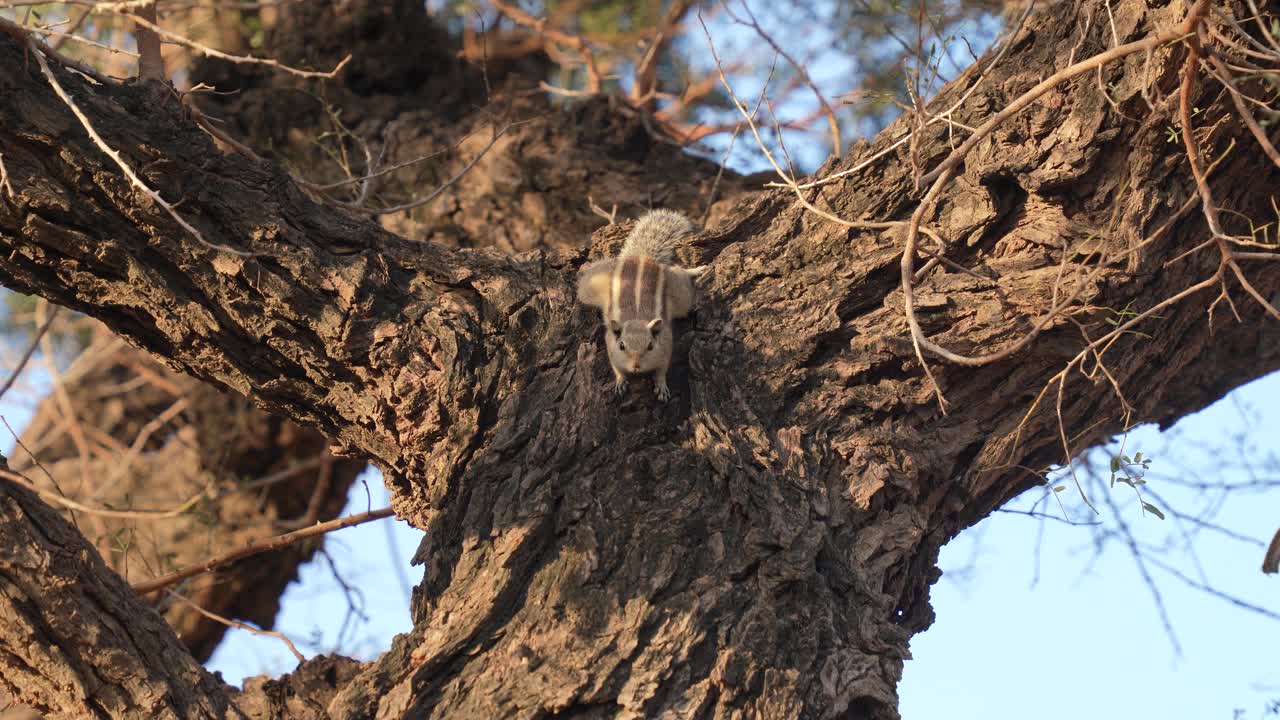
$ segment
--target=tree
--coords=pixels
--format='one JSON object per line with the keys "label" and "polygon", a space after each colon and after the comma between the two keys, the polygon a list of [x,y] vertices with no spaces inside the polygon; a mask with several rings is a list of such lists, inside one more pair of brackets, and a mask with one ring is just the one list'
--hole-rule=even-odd
{"label": "tree", "polygon": [[[562,108],[518,92],[519,64],[478,73],[431,45],[397,59],[395,40],[438,31],[414,3],[292,7],[276,50],[281,63],[332,68],[340,51],[354,54],[338,104],[414,120],[401,141],[430,134],[471,152],[429,186],[447,207],[405,237],[362,219],[269,160],[221,151],[196,126],[207,120],[153,82],[89,85],[15,30],[0,38],[1,283],[93,317],[179,372],[249,395],[261,408],[323,433],[339,455],[371,459],[384,472],[397,514],[427,532],[416,558],[428,568],[415,594],[414,629],[372,664],[327,657],[235,694],[213,679],[73,527],[19,483],[0,484],[0,687],[54,715],[224,717],[233,703],[253,717],[689,716],[896,717],[896,685],[911,635],[928,626],[938,547],[1042,478],[1037,472],[1140,420],[1167,423],[1280,364],[1271,331],[1280,277],[1264,226],[1280,172],[1271,138],[1236,92],[1261,92],[1240,68],[1275,61],[1274,38],[1239,5],[1152,8],[1122,0],[1061,5],[1029,15],[1014,34],[918,109],[801,182],[778,160],[782,187],[769,190],[681,154],[636,106],[594,98]],[[612,399],[595,317],[573,304],[576,268],[617,245],[626,225],[599,229],[589,252],[571,242],[593,223],[586,196],[627,208],[654,202],[712,218],[689,252],[711,267],[695,318],[681,326],[669,405],[640,394]],[[325,114],[305,101],[255,115],[248,110],[283,86],[262,70],[245,72],[232,129],[260,140],[285,137],[290,123]],[[410,98],[393,110],[374,102],[409,87],[432,88]],[[737,98],[750,133],[763,118]],[[490,84],[494,101],[469,111]]]}

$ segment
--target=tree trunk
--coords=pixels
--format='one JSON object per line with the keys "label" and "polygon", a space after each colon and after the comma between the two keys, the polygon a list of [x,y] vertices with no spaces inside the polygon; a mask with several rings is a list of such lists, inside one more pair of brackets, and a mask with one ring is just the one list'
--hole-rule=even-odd
{"label": "tree trunk", "polygon": [[[129,186],[10,39],[0,40],[0,141],[17,198],[0,202],[0,283],[88,313],[180,371],[242,391],[268,410],[314,428],[383,469],[398,513],[427,533],[415,559],[428,567],[414,598],[414,629],[377,662],[332,673],[322,702],[298,717],[896,717],[896,687],[911,637],[933,619],[927,599],[939,546],[1042,478],[1025,470],[1065,461],[1060,422],[1074,453],[1122,429],[1125,417],[1111,381],[1072,373],[1060,400],[1035,401],[1051,377],[1123,312],[1140,311],[1213,274],[1219,261],[1212,248],[1169,262],[1207,238],[1182,146],[1167,141],[1185,49],[1174,44],[1103,69],[1114,109],[1089,73],[1050,92],[979,145],[925,222],[945,239],[947,258],[997,280],[935,267],[915,287],[925,334],[954,351],[978,354],[1012,346],[1061,297],[1076,295],[1081,308],[1004,361],[973,369],[930,363],[951,410],[943,416],[909,339],[899,279],[902,231],[854,231],[815,216],[785,191],[737,197],[691,251],[710,266],[695,316],[679,325],[670,404],[657,404],[645,379],[615,400],[596,316],[574,305],[573,278],[588,252],[539,249],[515,255],[410,241],[307,199],[275,166],[220,154],[172,108],[149,107],[137,88],[88,87],[67,72],[58,75],[103,136],[208,239],[250,254],[238,256],[198,243]],[[1231,286],[1240,320],[1206,316],[1217,289],[1192,295],[1109,347],[1102,362],[1140,421],[1170,422],[1280,365],[1280,350],[1258,304]],[[954,117],[970,128],[1069,61],[1110,47],[1112,28],[1095,23],[1083,39],[1068,3],[1034,16]],[[918,202],[907,146],[859,172],[806,193],[808,202],[849,220],[903,220]],[[660,144],[632,154],[578,126],[604,108],[592,103],[522,127],[518,139],[552,149],[566,136],[588,147],[538,170],[591,191],[592,170],[612,162],[675,163]],[[1219,160],[1211,181],[1219,203],[1247,217],[1271,217],[1266,189],[1280,183],[1280,172],[1253,148],[1241,123],[1229,119],[1201,142]],[[1185,8],[1111,2],[1120,43],[1178,25]],[[70,638],[28,674],[44,677],[78,670],[99,648]],[[6,665],[0,683],[32,704],[61,708],[67,694],[53,683],[12,683]],[[1193,99],[1205,129],[1232,113],[1229,99],[1201,81]],[[951,151],[949,130],[929,127],[917,157],[926,172]],[[852,167],[909,130],[905,120],[819,174]],[[1264,297],[1280,292],[1280,263],[1245,266]],[[989,56],[944,91],[935,106],[948,108],[977,79]],[[616,249],[625,226],[597,232],[591,256]],[[715,175],[705,164],[670,185],[685,186]],[[513,142],[495,157],[520,167],[522,145]],[[181,692],[221,698],[192,675]],[[14,638],[0,633],[0,662],[12,664]],[[1158,102],[1149,111],[1140,93],[1149,78]],[[253,715],[283,715],[280,703],[254,706]],[[15,573],[10,556],[0,555],[0,580]],[[282,683],[313,678],[313,663]]]}

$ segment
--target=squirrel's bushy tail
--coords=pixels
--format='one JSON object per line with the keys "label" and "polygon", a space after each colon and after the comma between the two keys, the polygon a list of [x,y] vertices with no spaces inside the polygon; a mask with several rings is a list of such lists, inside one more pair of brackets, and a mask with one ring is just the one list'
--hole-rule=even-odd
{"label": "squirrel's bushy tail", "polygon": [[674,263],[677,241],[694,232],[694,226],[687,217],[675,211],[662,209],[651,211],[642,216],[625,241],[619,257],[646,256],[668,265]]}

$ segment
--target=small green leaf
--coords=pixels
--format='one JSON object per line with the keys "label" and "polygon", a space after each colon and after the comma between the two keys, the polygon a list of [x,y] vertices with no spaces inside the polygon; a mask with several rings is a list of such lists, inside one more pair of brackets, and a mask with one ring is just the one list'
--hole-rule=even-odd
{"label": "small green leaf", "polygon": [[1149,502],[1143,501],[1142,506],[1145,510],[1157,516],[1159,519],[1164,520],[1165,516],[1161,510]]}
{"label": "small green leaf", "polygon": [[1142,461],[1142,452],[1138,451],[1140,452],[1135,453],[1134,458],[1134,462],[1137,463],[1141,463]]}
{"label": "small green leaf", "polygon": [[1120,469],[1120,458],[1113,456],[1110,462],[1110,470],[1114,473]]}
{"label": "small green leaf", "polygon": [[1067,488],[1063,485],[1058,485],[1053,487],[1053,491],[1056,492],[1061,492],[1065,490]]}

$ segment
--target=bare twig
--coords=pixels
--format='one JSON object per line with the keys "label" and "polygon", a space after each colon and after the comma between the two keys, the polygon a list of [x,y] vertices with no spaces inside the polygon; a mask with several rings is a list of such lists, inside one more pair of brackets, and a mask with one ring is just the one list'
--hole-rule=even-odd
{"label": "bare twig", "polygon": [[78,511],[90,516],[120,519],[140,519],[153,520],[174,518],[187,511],[183,508],[168,510],[117,510],[110,508],[87,505],[61,495],[44,489],[22,474],[0,469],[0,477],[27,486],[42,497],[70,510]]}
{"label": "bare twig", "polygon": [[105,482],[98,486],[95,496],[100,497],[117,483],[130,469],[145,445],[155,431],[162,427],[188,407],[186,399],[180,397],[161,413],[152,418],[140,428],[133,441],[124,456],[115,464],[115,468]]}
{"label": "bare twig", "polygon": [[[904,293],[904,308],[914,345],[953,363],[971,367],[989,364],[1008,357],[1024,348],[1055,319],[1061,307],[1053,309],[1021,340],[999,351],[975,357],[956,354],[934,343],[924,336],[915,312],[913,287],[916,244],[923,217],[933,209],[944,188],[961,161],[979,142],[1010,117],[1026,107],[1061,82],[1123,57],[1171,42],[1192,34],[1207,5],[1207,0],[1197,0],[1197,4],[1178,28],[1154,34],[1142,40],[1116,47],[1059,71],[1026,92],[981,125],[935,169],[924,176],[923,181],[933,183],[909,221],[905,241],[906,248],[901,261],[901,282]],[[1078,293],[1083,286],[1082,282],[1077,288]]]}
{"label": "bare twig", "polygon": [[702,218],[701,225],[705,228],[710,216],[711,211],[715,201],[718,188],[727,165],[728,160],[741,130],[742,124],[738,123],[735,127],[725,151],[723,155],[715,178],[711,187],[705,210]]}
{"label": "bare twig", "polygon": [[171,590],[166,589],[167,594],[195,610],[203,616],[232,628],[242,629],[256,635],[274,637],[284,642],[299,663],[303,663],[306,659],[298,650],[295,645],[287,636],[277,631],[265,630],[240,621],[232,620],[212,612],[200,606],[189,599]]}
{"label": "bare twig", "polygon": [[140,53],[110,45],[105,43],[66,31],[58,31],[42,28],[28,28],[29,32],[43,36],[50,36],[58,39],[51,45],[55,50],[70,40],[106,51],[110,53],[124,55],[129,57],[138,58]]}
{"label": "bare twig", "polygon": [[317,184],[306,181],[299,180],[300,184],[310,190],[324,192],[358,183],[364,183],[393,172],[416,165],[458,148],[469,139],[481,130],[477,129],[468,133],[452,145],[446,148],[402,162],[381,168],[364,175],[352,177],[326,184]]}
{"label": "bare twig", "polygon": [[359,212],[371,215],[382,215],[400,212],[422,206],[429,203],[467,174],[495,145],[516,123],[510,123],[500,129],[496,130],[488,143],[457,173],[425,197],[417,199],[401,204],[385,208],[369,208],[343,203],[339,205]]}
{"label": "bare twig", "polygon": [[1280,530],[1277,530],[1264,556],[1264,560],[1262,566],[1262,573],[1272,574],[1280,572]]}
{"label": "bare twig", "polygon": [[[87,40],[74,35],[84,23],[91,14],[91,9],[87,8],[82,8],[63,33],[59,34],[57,40],[52,43],[51,47],[56,52],[60,52],[62,47],[69,39]],[[96,41],[86,41],[92,43]]]}
{"label": "bare twig", "polygon": [[1141,551],[1131,529],[1116,504],[1111,494],[1104,489],[1100,494],[1106,502],[1120,529],[1119,536],[1129,552],[1141,577],[1152,596],[1158,615],[1176,654],[1181,655],[1181,646],[1158,586],[1147,567],[1147,563],[1153,560]]}
{"label": "bare twig", "polygon": [[132,19],[136,24],[153,32],[169,41],[186,47],[201,55],[226,61],[237,64],[256,64],[269,67],[304,78],[333,79],[350,61],[353,57],[348,54],[330,71],[308,71],[285,65],[274,59],[235,55],[223,52],[194,41],[182,35],[165,30],[149,19],[123,9],[106,8],[107,11]]}
{"label": "bare twig", "polygon": [[797,72],[802,80],[810,89],[821,106],[827,118],[831,135],[832,153],[838,157],[842,155],[842,145],[839,125],[834,111],[823,94],[811,78],[804,64],[798,62],[779,45],[759,24],[754,14],[746,3],[742,1],[742,7],[750,22],[742,20],[735,15],[726,0],[725,8],[729,15],[735,22],[749,27],[779,55],[785,59]]}
{"label": "bare twig", "polygon": [[[59,496],[66,498],[65,494],[56,479],[24,443],[2,415],[0,420],[13,438],[16,446],[22,449],[30,457],[32,461],[44,474]],[[69,510],[69,514],[74,525],[79,530],[79,522],[74,511]]]}
{"label": "bare twig", "polygon": [[1229,92],[1241,120],[1253,135],[1265,153],[1277,167],[1280,167],[1280,154],[1262,129],[1245,103],[1241,93],[1234,85],[1224,64],[1216,55],[1210,55],[1209,60],[1217,71],[1212,73],[1224,86]]}
{"label": "bare twig", "polygon": [[52,324],[59,310],[59,306],[53,306],[47,317],[34,333],[30,342],[20,358],[17,364],[4,383],[0,388],[0,398],[4,395],[11,387],[20,375],[44,336]]}
{"label": "bare twig", "polygon": [[291,545],[305,539],[322,535],[337,530],[392,516],[395,512],[389,507],[344,517],[281,535],[253,542],[230,552],[206,560],[183,569],[158,578],[134,584],[133,589],[139,594],[145,594],[169,587],[188,578],[199,575],[231,562]]}
{"label": "bare twig", "polygon": [[166,211],[182,228],[186,230],[201,244],[212,249],[246,257],[254,254],[208,241],[203,236],[197,229],[179,215],[173,205],[169,203],[156,191],[147,186],[122,157],[120,153],[113,149],[98,133],[88,118],[61,85],[45,60],[43,53],[39,51],[33,40],[29,46],[36,58],[44,75],[56,93],[74,114],[93,141],[108,157],[112,159],[136,188]]}
{"label": "bare twig", "polygon": [[635,79],[631,94],[631,99],[646,110],[651,109],[652,101],[657,95],[657,66],[663,50],[675,34],[673,30],[680,24],[694,3],[692,0],[676,0],[667,9],[658,25],[641,61],[637,65],[634,75]]}
{"label": "bare twig", "polygon": [[42,40],[34,35],[28,28],[0,17],[0,31],[11,36],[20,43],[33,45],[46,55],[65,67],[72,69],[97,82],[104,85],[112,85],[119,84],[116,80],[105,75],[88,65],[60,54]]}
{"label": "bare twig", "polygon": [[1091,521],[1081,522],[1071,520],[1047,513],[1029,510],[1023,510],[1004,508],[997,508],[994,512],[1010,514],[1022,515],[1040,519],[1051,520],[1073,526],[1099,526],[1103,524],[1101,521]]}
{"label": "bare twig", "polygon": [[[1058,71],[1024,93],[977,128],[974,133],[941,163],[921,179],[926,183],[933,182],[957,166],[979,142],[1010,117],[1024,109],[1040,97],[1064,81],[1124,57],[1176,41],[1188,35],[1194,28],[1189,21],[1178,28],[1154,34],[1144,39],[1116,47]],[[1197,0],[1202,4],[1208,0]]]}
{"label": "bare twig", "polygon": [[596,203],[590,193],[587,198],[590,210],[596,215],[607,221],[609,226],[616,223],[617,212],[618,208],[616,203],[613,204],[610,211],[606,211]]}
{"label": "bare twig", "polygon": [[580,37],[548,27],[546,19],[535,18],[522,10],[499,0],[490,0],[492,5],[515,23],[531,28],[554,43],[568,46],[576,50],[581,54],[587,75],[586,91],[592,95],[601,91],[601,74],[596,64],[590,45]]}

